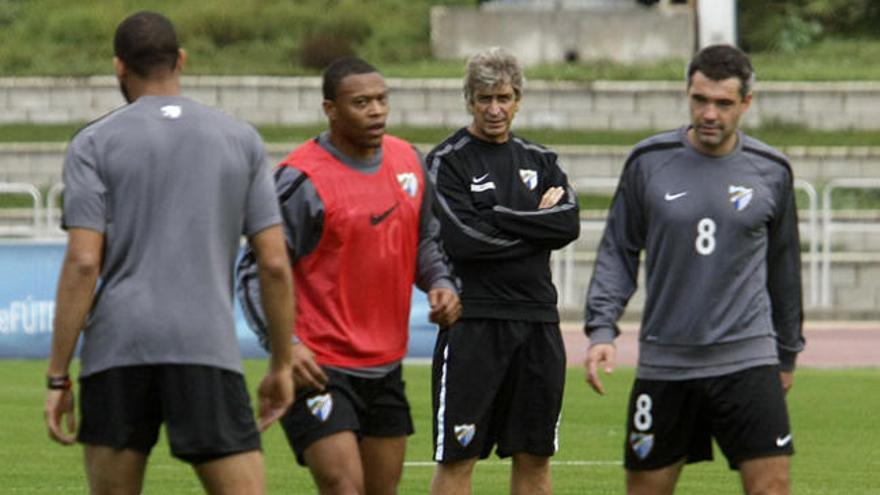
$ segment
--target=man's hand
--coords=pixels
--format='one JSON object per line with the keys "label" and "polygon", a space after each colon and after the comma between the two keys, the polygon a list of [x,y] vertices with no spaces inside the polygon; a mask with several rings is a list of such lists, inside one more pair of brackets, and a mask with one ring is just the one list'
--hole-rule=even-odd
{"label": "man's hand", "polygon": [[428,298],[431,310],[429,316],[430,321],[437,324],[442,327],[448,327],[452,325],[457,321],[461,314],[462,308],[460,300],[458,296],[453,290],[446,288],[435,288],[428,291]]}
{"label": "man's hand", "polygon": [[315,360],[313,352],[303,343],[300,343],[291,345],[293,360],[293,375],[299,387],[303,386],[323,390],[329,379]]}
{"label": "man's hand", "polygon": [[538,209],[542,209],[549,208],[554,206],[560,201],[564,194],[564,187],[559,186],[548,188],[544,193],[538,206]]}
{"label": "man's hand", "polygon": [[285,366],[278,369],[270,369],[262,380],[258,390],[259,404],[259,421],[258,425],[260,432],[264,431],[274,422],[283,416],[287,411],[294,399],[295,385],[292,372],[290,366]]}
{"label": "man's hand", "polygon": [[586,379],[590,386],[599,394],[604,395],[605,391],[604,387],[599,376],[599,368],[604,362],[604,370],[606,374],[612,374],[616,355],[616,348],[613,344],[608,343],[604,344],[596,344],[588,349],[585,362],[586,374]]}
{"label": "man's hand", "polygon": [[793,386],[794,376],[794,371],[788,372],[781,372],[780,375],[782,385],[784,393],[788,393]]}
{"label": "man's hand", "polygon": [[[76,420],[74,409],[74,397],[72,389],[69,390],[49,390],[45,400],[44,415],[50,438],[59,443],[66,445],[75,444]],[[66,432],[62,425],[66,423]]]}

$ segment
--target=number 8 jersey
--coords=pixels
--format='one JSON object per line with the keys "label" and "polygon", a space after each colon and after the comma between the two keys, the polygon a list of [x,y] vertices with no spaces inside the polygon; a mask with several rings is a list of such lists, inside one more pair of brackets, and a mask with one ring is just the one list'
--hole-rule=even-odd
{"label": "number 8 jersey", "polygon": [[686,126],[674,131],[658,134],[636,145],[628,157],[610,210],[588,293],[586,329],[593,343],[610,341],[619,333],[615,323],[636,288],[640,253],[645,251],[646,297],[640,335],[640,351],[637,376],[644,379],[675,380],[721,375],[760,365],[781,363],[783,370],[793,370],[796,353],[803,349],[800,244],[791,169],[785,156],[767,145],[740,132],[735,150],[720,158],[700,153],[688,143]]}

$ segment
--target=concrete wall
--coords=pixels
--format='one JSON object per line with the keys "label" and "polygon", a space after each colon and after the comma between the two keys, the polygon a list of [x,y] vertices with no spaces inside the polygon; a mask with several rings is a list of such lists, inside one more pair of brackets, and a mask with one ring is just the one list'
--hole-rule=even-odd
{"label": "concrete wall", "polygon": [[[688,120],[684,82],[563,82],[529,81],[526,86],[523,103],[514,126],[518,128],[598,129],[604,130],[665,129],[677,127]],[[880,82],[758,82],[752,107],[743,119],[746,126],[780,122],[790,122],[825,130],[855,129],[880,130]],[[320,80],[316,78],[194,76],[183,78],[184,94],[224,110],[257,125],[293,125],[322,123]],[[60,123],[89,121],[123,104],[115,78],[101,76],[84,78],[0,78],[0,123]],[[469,122],[463,99],[460,79],[392,79],[387,80],[391,93],[392,111],[389,124],[419,127],[457,127]]]}
{"label": "concrete wall", "polygon": [[[796,177],[807,181],[817,188],[830,179],[838,177],[880,177],[880,147],[798,147],[781,148],[789,157]],[[60,181],[61,167],[66,145],[62,143],[0,143],[0,182],[24,182],[45,187]],[[598,178],[617,180],[630,146],[558,146],[554,148],[559,154],[572,183],[583,186]],[[277,163],[299,143],[273,144],[267,145],[269,163]],[[433,143],[420,143],[419,147],[425,151],[429,150]],[[527,138],[528,131],[523,131]]]}
{"label": "concrete wall", "polygon": [[431,8],[431,40],[433,56],[443,59],[465,59],[482,48],[498,45],[511,50],[524,65],[563,62],[572,58],[576,60],[594,60],[605,59],[626,63],[673,58],[687,59],[692,55],[694,46],[694,22],[690,9],[685,5],[675,8],[643,8],[632,2],[624,7],[612,8],[537,8],[529,6],[498,6],[494,8],[436,7]]}

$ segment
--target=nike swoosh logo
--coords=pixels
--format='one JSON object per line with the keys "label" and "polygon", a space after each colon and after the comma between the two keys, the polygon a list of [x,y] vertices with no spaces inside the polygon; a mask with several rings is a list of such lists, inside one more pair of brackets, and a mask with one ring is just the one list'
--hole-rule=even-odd
{"label": "nike swoosh logo", "polygon": [[687,195],[687,191],[684,191],[679,193],[673,194],[671,194],[667,192],[664,197],[665,201],[673,201],[686,195]]}
{"label": "nike swoosh logo", "polygon": [[371,225],[377,225],[387,218],[391,213],[395,210],[399,203],[395,203],[394,205],[384,212],[378,215],[370,215],[370,221]]}
{"label": "nike swoosh logo", "polygon": [[472,177],[473,182],[476,183],[482,182],[482,181],[486,179],[489,175],[488,173],[485,174],[479,177]]}
{"label": "nike swoosh logo", "polygon": [[776,439],[776,443],[777,447],[783,447],[790,443],[792,439],[791,433],[787,435],[782,437],[777,437]]}

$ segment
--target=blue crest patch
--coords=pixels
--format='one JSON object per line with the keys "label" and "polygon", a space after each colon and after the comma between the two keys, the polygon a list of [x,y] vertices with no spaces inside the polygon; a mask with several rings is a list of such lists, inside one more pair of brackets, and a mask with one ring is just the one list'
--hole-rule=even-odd
{"label": "blue crest patch", "polygon": [[465,447],[471,442],[475,434],[475,429],[476,429],[474,424],[463,424],[459,425],[454,425],[454,432],[457,439],[460,444]]}
{"label": "blue crest patch", "polygon": [[536,170],[526,169],[519,169],[519,174],[522,181],[526,186],[530,190],[534,190],[537,185],[538,181],[538,174]]}
{"label": "blue crest patch", "polygon": [[747,207],[753,197],[754,191],[753,189],[742,186],[737,186],[729,185],[729,199],[737,211],[740,211]]}
{"label": "blue crest patch", "polygon": [[306,400],[307,407],[316,418],[323,422],[328,418],[332,411],[333,407],[333,401],[332,396],[328,393],[317,395]]}
{"label": "blue crest patch", "polygon": [[634,453],[641,459],[645,459],[649,454],[653,448],[654,438],[654,434],[640,433],[632,432],[629,437],[629,443]]}

